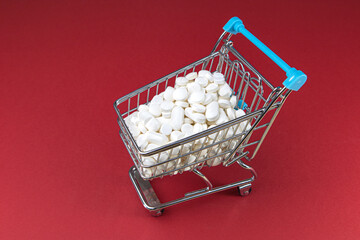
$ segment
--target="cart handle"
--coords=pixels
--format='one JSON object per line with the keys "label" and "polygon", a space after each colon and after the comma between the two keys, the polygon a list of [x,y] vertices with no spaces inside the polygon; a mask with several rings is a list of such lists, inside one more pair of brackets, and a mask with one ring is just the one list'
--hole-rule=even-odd
{"label": "cart handle", "polygon": [[241,33],[243,35],[257,47],[272,60],[283,70],[286,72],[287,79],[282,84],[288,89],[298,91],[303,85],[307,81],[307,76],[301,71],[291,67],[270,49],[251,33],[246,29],[242,21],[237,17],[233,17],[227,22],[223,28],[227,32],[233,34]]}

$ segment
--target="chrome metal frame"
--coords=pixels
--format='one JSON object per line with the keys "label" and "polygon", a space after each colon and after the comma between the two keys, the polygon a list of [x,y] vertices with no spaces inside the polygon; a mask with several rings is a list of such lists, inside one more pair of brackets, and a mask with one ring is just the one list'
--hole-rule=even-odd
{"label": "chrome metal frame", "polygon": [[[239,187],[239,194],[245,196],[251,191],[251,184],[256,178],[256,171],[243,162],[242,159],[249,161],[254,158],[287,97],[292,91],[282,87],[275,87],[260,74],[234,47],[230,39],[232,34],[224,32],[217,41],[210,55],[203,58],[140,88],[115,101],[114,106],[118,116],[118,122],[120,129],[120,135],[135,165],[129,170],[129,175],[144,206],[155,215],[160,215],[162,210],[167,207],[196,198],[235,187]],[[196,71],[206,69],[212,72],[217,71],[224,74],[227,82],[233,89],[233,93],[241,103],[240,108],[244,108],[246,115],[198,133],[149,151],[143,151],[138,147],[127,126],[124,119],[132,113],[136,111],[139,105],[148,103],[151,97],[165,90],[167,86],[174,85],[176,77],[185,76],[188,71]],[[186,193],[184,197],[162,204],[157,197],[149,181],[155,178],[171,175],[181,174],[185,171],[191,171],[204,180],[208,187],[190,193]],[[227,167],[236,162],[245,169],[250,170],[254,177],[245,180],[221,186],[214,187],[208,179],[199,171],[205,166],[211,166],[211,162],[216,158],[222,158],[223,165]],[[158,160],[151,167],[142,165],[142,158],[151,156]],[[160,156],[163,152],[167,154],[167,160],[160,162]],[[190,155],[196,156],[196,160],[190,163],[186,161]],[[206,146],[202,140],[209,140],[212,135],[211,143]],[[226,136],[231,127],[234,131],[234,135]],[[146,169],[151,169],[152,175],[145,175]],[[174,156],[173,151],[179,148],[179,153]],[[260,132],[261,137],[255,136],[254,132]],[[264,121],[265,115],[271,118]],[[224,146],[225,151],[218,150]],[[169,169],[169,164],[175,165]],[[246,107],[245,102],[250,103]],[[230,146],[236,144],[235,148]],[[239,133],[238,129],[243,129]]]}

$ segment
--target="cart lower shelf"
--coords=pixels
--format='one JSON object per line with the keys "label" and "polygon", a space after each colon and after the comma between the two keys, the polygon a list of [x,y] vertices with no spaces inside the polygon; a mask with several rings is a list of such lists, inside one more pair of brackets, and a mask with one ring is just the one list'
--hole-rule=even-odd
{"label": "cart lower shelf", "polygon": [[156,216],[161,216],[165,208],[193,199],[226,190],[233,188],[238,188],[239,194],[241,196],[246,196],[250,194],[252,185],[252,182],[256,179],[257,175],[253,168],[243,163],[242,161],[238,160],[237,163],[242,167],[252,172],[252,177],[244,180],[232,183],[225,185],[214,187],[208,179],[199,170],[195,169],[192,172],[202,178],[208,187],[187,193],[183,197],[170,201],[163,203],[161,203],[154,190],[151,185],[150,181],[144,180],[140,175],[138,171],[135,166],[132,166],[129,171],[129,175],[131,180],[142,203],[145,208],[150,211],[151,215]]}

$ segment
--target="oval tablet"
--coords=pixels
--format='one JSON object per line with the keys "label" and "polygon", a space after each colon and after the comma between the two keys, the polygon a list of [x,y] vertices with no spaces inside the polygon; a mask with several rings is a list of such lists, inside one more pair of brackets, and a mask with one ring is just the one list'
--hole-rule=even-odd
{"label": "oval tablet", "polygon": [[153,132],[147,132],[146,137],[147,135],[147,141],[150,143],[152,143],[160,146],[166,144],[168,142],[168,138],[164,135],[159,133]]}
{"label": "oval tablet", "polygon": [[174,88],[169,86],[169,88],[168,86],[164,92],[164,95],[163,96],[165,100],[169,101],[173,101],[173,93],[175,89]]}
{"label": "oval tablet", "polygon": [[197,83],[202,87],[204,88],[205,87],[208,85],[208,79],[203,77],[198,77],[195,79],[195,83]]}
{"label": "oval tablet", "polygon": [[160,106],[161,107],[161,111],[164,112],[171,112],[172,108],[174,107],[174,103],[170,101],[163,101]]}
{"label": "oval tablet", "polygon": [[187,100],[188,96],[188,92],[186,88],[182,87],[180,88],[178,88],[174,90],[173,94],[173,98],[174,100],[183,101]]}
{"label": "oval tablet", "polygon": [[188,74],[185,76],[189,81],[196,79],[197,75],[198,77],[197,72],[192,72]]}
{"label": "oval tablet", "polygon": [[210,83],[205,89],[206,89],[206,92],[210,93],[214,93],[218,91],[219,87],[218,84],[214,83]]}
{"label": "oval tablet", "polygon": [[173,130],[171,125],[166,123],[163,123],[160,128],[160,133],[164,134],[164,135],[168,136],[172,133],[172,129]]}
{"label": "oval tablet", "polygon": [[205,99],[205,93],[202,91],[195,91],[197,92],[192,92],[188,100],[189,103],[191,104],[198,103],[202,103]]}
{"label": "oval tablet", "polygon": [[205,115],[207,120],[210,121],[216,121],[219,117],[219,106],[218,102],[214,101],[212,102],[206,106],[206,113]]}
{"label": "oval tablet", "polygon": [[185,77],[180,77],[176,78],[176,85],[183,86],[185,86],[188,82],[189,80]]}
{"label": "oval tablet", "polygon": [[151,102],[149,105],[149,111],[153,116],[157,117],[161,115],[161,109],[160,104],[155,103]]}
{"label": "oval tablet", "polygon": [[176,130],[180,130],[184,120],[184,109],[182,107],[176,106],[172,109],[171,118],[171,124],[173,129]]}
{"label": "oval tablet", "polygon": [[213,76],[211,72],[206,70],[200,70],[198,74],[199,77],[203,77],[208,79],[209,81],[212,80]]}
{"label": "oval tablet", "polygon": [[226,108],[224,109],[229,108],[231,107],[230,101],[226,99],[220,98],[218,99],[218,103],[221,108]]}
{"label": "oval tablet", "polygon": [[191,105],[191,107],[194,112],[203,113],[206,111],[206,107],[203,105],[196,103],[195,103]]}

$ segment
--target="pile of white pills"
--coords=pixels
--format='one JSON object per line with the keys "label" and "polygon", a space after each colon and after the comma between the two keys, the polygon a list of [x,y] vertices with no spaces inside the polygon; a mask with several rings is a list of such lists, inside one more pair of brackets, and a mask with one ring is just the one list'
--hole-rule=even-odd
{"label": "pile of white pills", "polygon": [[[184,77],[180,77],[176,78],[175,87],[167,87],[165,91],[153,97],[151,101],[146,105],[140,105],[136,111],[124,119],[133,137],[142,151],[147,151],[161,146],[170,142],[176,141],[189,136],[242,116],[246,113],[242,109],[234,110],[237,103],[236,97],[231,88],[226,82],[223,74],[216,72],[212,73],[206,70],[200,70],[202,71],[189,73]],[[142,162],[144,166],[150,166],[157,163],[158,161],[162,162],[167,160],[200,148],[208,144],[212,144],[215,137],[219,140],[233,136],[236,130],[236,134],[242,133],[246,124],[248,129],[252,126],[243,122],[237,129],[230,128],[201,139],[200,139],[192,145],[188,144],[160,154],[155,157],[143,157]],[[143,174],[148,177],[170,170],[176,166],[190,164],[196,161],[197,156],[206,157],[214,156],[235,146],[239,141],[233,140],[230,145],[226,142],[222,143],[220,148],[213,150],[203,150],[204,153],[189,155],[180,159],[175,163],[171,162],[157,166],[155,173],[155,168],[143,168]],[[206,161],[208,165],[215,166],[221,164],[222,158],[218,157]],[[185,171],[190,169],[188,166]]]}

